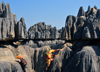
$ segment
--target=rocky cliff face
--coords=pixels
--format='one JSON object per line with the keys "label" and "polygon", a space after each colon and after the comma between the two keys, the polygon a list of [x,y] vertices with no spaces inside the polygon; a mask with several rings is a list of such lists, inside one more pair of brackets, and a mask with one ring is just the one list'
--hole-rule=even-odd
{"label": "rocky cliff face", "polygon": [[[53,53],[56,54],[56,55],[49,68],[48,72],[100,72],[100,39],[99,41],[100,35],[100,25],[99,27],[100,19],[100,9],[99,9],[95,6],[92,8],[89,6],[87,11],[85,12],[83,8],[84,7],[80,7],[76,18],[76,16],[69,15],[66,20],[65,27],[59,30],[56,29],[56,27],[51,27],[51,25],[47,25],[43,22],[38,22],[40,23],[35,24],[28,29],[28,33],[26,30],[26,27],[24,18],[22,17],[18,22],[17,19],[16,14],[12,14],[11,11],[10,6],[8,3],[4,4],[4,2],[0,3],[0,42],[2,39],[2,41],[6,39],[7,41],[10,40],[14,41],[12,40],[25,39],[26,41],[21,42],[21,45],[16,45],[13,43],[10,43],[10,46],[8,42],[2,43],[0,43],[0,72],[23,72],[23,71],[19,63],[15,61],[17,55],[20,54],[27,62],[27,69],[26,67],[27,72],[46,72],[45,53],[47,51],[51,49],[61,49],[60,51]],[[56,39],[63,39],[61,40],[54,40]],[[28,39],[32,39],[30,40],[26,40]],[[71,42],[67,42],[67,40],[69,41]]]}

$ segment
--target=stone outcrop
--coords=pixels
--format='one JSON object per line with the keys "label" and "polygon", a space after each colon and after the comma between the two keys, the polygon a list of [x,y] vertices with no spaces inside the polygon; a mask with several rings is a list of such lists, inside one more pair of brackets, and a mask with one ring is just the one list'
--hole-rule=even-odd
{"label": "stone outcrop", "polygon": [[43,22],[39,22],[41,23],[38,23],[30,27],[28,31],[29,39],[56,39],[60,36],[59,35],[58,31],[55,26],[54,28],[49,25],[47,25]]}
{"label": "stone outcrop", "polygon": [[6,6],[3,1],[1,5],[1,1],[0,4],[0,37],[1,41],[3,39],[13,39],[15,36],[14,25],[14,21],[16,21],[16,19],[13,20],[13,16],[17,16],[15,15],[14,15],[11,13],[10,6],[7,2]]}
{"label": "stone outcrop", "polygon": [[75,32],[76,32],[76,23],[78,19],[77,18],[77,17],[69,15],[66,20],[65,29],[64,27],[62,28],[61,37],[59,38],[69,40],[73,40]]}
{"label": "stone outcrop", "polygon": [[86,15],[86,17],[90,14],[91,10],[91,8],[89,4],[88,9],[85,15]]}
{"label": "stone outcrop", "polygon": [[62,30],[65,30],[60,33],[61,34],[60,37],[62,39],[71,40],[84,39],[82,40],[87,39],[99,39],[100,37],[99,26],[100,28],[99,24],[100,22],[99,17],[99,13],[100,15],[99,8],[98,10],[96,6],[95,6],[92,8],[89,6],[87,11],[85,12],[83,9],[83,7],[80,7],[77,17],[73,16],[71,16],[69,15],[66,20],[65,29],[64,26]]}
{"label": "stone outcrop", "polygon": [[47,46],[54,47],[60,44],[64,44],[66,42],[63,40],[53,40],[43,41],[39,41],[29,40],[24,43],[21,44],[26,45],[27,45],[33,48],[38,48],[43,46]]}
{"label": "stone outcrop", "polygon": [[74,52],[74,51],[71,50],[67,45],[68,44],[65,44],[61,47],[58,48],[62,48],[59,52],[58,54],[53,61],[50,66],[49,72],[63,72],[64,70],[64,69],[69,62]]}
{"label": "stone outcrop", "polygon": [[78,52],[74,54],[73,58],[71,59],[68,65],[66,65],[66,67],[64,71],[62,72],[99,72],[100,70],[99,66],[100,66],[99,62],[100,64],[99,59],[99,47],[97,46],[84,46],[81,51]]}
{"label": "stone outcrop", "polygon": [[17,55],[20,54],[27,62],[27,70],[26,68],[27,72],[41,71],[38,69],[42,69],[40,68],[44,65],[45,61],[45,52],[51,48],[48,46],[46,46],[39,48],[34,49],[30,47],[27,45],[16,46],[12,45],[13,46],[5,45],[4,46],[0,46],[1,47],[0,50],[0,71],[3,72],[9,72],[7,71],[12,72],[17,72],[15,71],[19,72],[23,72],[21,67],[19,63],[15,61]]}
{"label": "stone outcrop", "polygon": [[27,39],[28,38],[28,34],[26,30],[26,27],[24,18],[23,17],[19,20],[21,21],[18,21],[16,27],[15,26],[16,30],[16,39]]}
{"label": "stone outcrop", "polygon": [[56,27],[51,27],[51,25],[46,25],[45,22],[40,22],[36,24],[35,24],[28,29],[28,33],[26,30],[26,26],[25,21],[23,17],[18,21],[17,22],[17,18],[16,14],[12,14],[11,12],[10,5],[8,3],[4,4],[4,2],[0,3],[0,40],[5,40],[3,39],[10,40],[17,39],[15,40],[22,39],[45,39],[43,40],[48,39],[58,39],[69,40],[86,39],[91,39],[100,38],[99,29],[100,16],[99,13],[100,13],[99,9],[95,6],[92,8],[89,6],[87,11],[85,12],[83,8],[84,7],[80,7],[79,11],[77,15],[77,17],[71,15],[67,16],[66,20],[65,27],[61,28],[63,29],[57,30]]}
{"label": "stone outcrop", "polygon": [[17,72],[15,71],[23,72],[20,65],[16,62],[15,63],[15,58],[12,51],[8,48],[9,46],[8,47],[4,46],[5,47],[0,46],[0,72],[14,72],[12,71]]}
{"label": "stone outcrop", "polygon": [[9,20],[6,18],[0,18],[0,39],[10,38],[14,38],[15,36],[14,28],[14,24]]}
{"label": "stone outcrop", "polygon": [[[99,59],[100,53],[99,54],[100,48],[99,50],[100,44],[99,46],[100,42],[95,42],[94,40],[95,44],[91,42],[92,41],[87,42],[89,41],[80,41],[78,42],[74,42],[74,44],[69,43],[61,44],[60,43],[59,47],[54,48],[56,49],[62,49],[58,52],[53,53],[56,54],[57,54],[50,66],[49,71],[50,72],[74,72],[72,71],[77,72],[99,72],[100,70],[100,63]],[[26,59],[28,64],[26,69],[27,71],[28,72],[46,72],[45,56],[45,52],[50,49],[51,49],[50,46],[46,45],[48,46],[37,47],[39,48],[33,48],[29,46],[26,44],[17,46],[13,45],[9,46],[10,45],[4,45],[0,46],[0,71],[3,72],[3,71],[8,72],[6,71],[12,72],[12,71],[14,72],[19,71],[17,72],[22,72],[22,70],[19,64],[15,60],[16,56],[19,54],[25,59]],[[90,44],[92,43],[92,45]],[[31,43],[30,45],[32,45]]]}
{"label": "stone outcrop", "polygon": [[83,8],[84,7],[80,7],[77,17],[84,16],[85,16],[85,12]]}
{"label": "stone outcrop", "polygon": [[7,2],[5,6],[4,2],[2,2],[2,5],[0,1],[0,40],[4,40],[4,39],[8,40],[19,39],[26,38],[24,39],[28,38],[28,35],[26,31],[26,27],[25,23],[24,18],[21,18],[20,21],[17,22],[17,18],[16,14],[12,14],[11,11],[10,6]]}

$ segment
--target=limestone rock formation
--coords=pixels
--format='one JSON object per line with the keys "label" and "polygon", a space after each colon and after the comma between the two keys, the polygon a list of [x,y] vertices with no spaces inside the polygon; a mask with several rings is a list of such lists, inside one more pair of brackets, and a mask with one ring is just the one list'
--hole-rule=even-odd
{"label": "limestone rock formation", "polygon": [[1,40],[6,38],[7,39],[11,39],[15,37],[14,25],[14,21],[16,21],[16,19],[13,20],[13,16],[15,16],[11,13],[10,6],[7,2],[6,6],[3,1],[1,5],[1,1],[0,3],[0,38]]}
{"label": "limestone rock formation", "polygon": [[27,39],[28,38],[28,34],[26,30],[26,27],[25,22],[23,16],[20,20],[19,22],[18,20],[16,27],[15,26],[16,30],[16,39],[24,39],[22,38]]}
{"label": "limestone rock formation", "polygon": [[77,17],[84,16],[85,16],[85,12],[83,8],[84,7],[80,7]]}
{"label": "limestone rock formation", "polygon": [[[56,49],[62,49],[57,53],[58,52],[54,53],[57,54],[50,66],[49,72],[67,72],[65,71],[70,72],[90,72],[95,71],[93,72],[98,72],[100,71],[99,66],[99,54],[100,54],[99,52],[100,48],[99,50],[100,45],[94,45],[98,43],[97,41],[95,44],[90,41],[88,43],[87,41],[81,42],[83,41],[79,42],[81,41],[77,42],[74,42],[74,44],[68,43],[62,44],[55,48]],[[4,72],[9,71],[9,72],[13,71],[15,72],[17,71],[22,72],[22,70],[19,64],[15,60],[16,56],[19,54],[25,59],[26,59],[28,63],[27,68],[27,72],[46,72],[45,56],[45,52],[50,49],[51,49],[50,46],[44,46],[37,48],[33,48],[29,46],[27,44],[25,45],[18,45],[20,46],[11,45],[13,46],[5,45],[0,46],[0,68],[1,72],[6,71]],[[90,42],[92,43],[92,45],[89,43]],[[32,45],[31,42],[30,45]],[[72,45],[72,49],[71,47]]]}
{"label": "limestone rock formation", "polygon": [[[65,25],[66,26],[59,30],[56,29],[56,27],[51,27],[51,25],[47,25],[43,22],[38,23],[34,25],[29,28],[28,32],[26,31],[26,27],[24,18],[22,17],[17,23],[17,18],[16,14],[12,14],[11,11],[10,6],[8,3],[4,4],[4,2],[0,3],[0,40],[5,40],[3,39],[10,40],[16,39],[16,40],[20,39],[24,39],[21,45],[14,45],[14,43],[0,43],[0,72],[23,72],[21,67],[19,63],[15,61],[17,55],[20,54],[27,62],[27,69],[26,67],[27,72],[46,72],[45,53],[47,51],[51,49],[61,49],[60,51],[56,52],[53,53],[56,54],[56,55],[50,66],[49,70],[47,71],[52,72],[100,72],[100,40],[97,39],[100,39],[100,9],[99,9],[95,6],[92,8],[89,6],[87,11],[85,12],[83,8],[84,7],[80,7],[77,17],[70,15],[67,17]],[[64,39],[62,40],[53,40],[55,39]],[[70,42],[70,43],[66,41],[63,40],[69,40]],[[34,39],[32,40],[27,40],[29,39]],[[7,45],[10,44],[12,45]]]}
{"label": "limestone rock formation", "polygon": [[74,54],[73,58],[71,59],[68,65],[66,65],[66,67],[64,71],[62,72],[99,72],[100,70],[99,65],[100,67],[99,62],[99,47],[97,46],[84,46],[81,51],[78,52]]}
{"label": "limestone rock formation", "polygon": [[[65,28],[61,29],[63,30],[61,34],[61,39],[73,40],[74,35],[76,31],[76,27],[77,17],[69,15],[66,20]],[[64,32],[64,30],[65,30],[65,31]]]}
{"label": "limestone rock formation", "polygon": [[63,27],[61,30],[62,30],[61,35],[60,33],[61,36],[60,37],[61,39],[65,39],[68,40],[68,34],[67,29]]}
{"label": "limestone rock formation", "polygon": [[24,43],[21,44],[23,45],[27,45],[33,48],[38,48],[43,46],[47,46],[54,47],[61,44],[64,44],[66,42],[63,40],[53,40],[43,41],[39,41],[29,40]]}
{"label": "limestone rock formation", "polygon": [[43,22],[39,22],[41,23],[38,23],[30,27],[28,31],[29,39],[55,39],[59,37],[59,34],[55,26],[53,29],[50,25],[47,25]]}
{"label": "limestone rock formation", "polygon": [[100,15],[99,8],[98,10],[96,6],[95,6],[92,8],[89,6],[87,11],[85,12],[83,9],[83,7],[80,7],[77,17],[69,15],[66,20],[65,29],[64,27],[60,30],[61,32],[60,31],[60,36],[58,36],[62,39],[70,40],[85,39],[97,39],[98,38],[99,39],[100,38],[99,29],[100,25],[99,27],[100,20],[99,19],[99,13]]}
{"label": "limestone rock formation", "polygon": [[6,3],[6,6],[3,1],[1,5],[1,1],[0,3],[0,40],[4,40],[4,39],[8,40],[12,40],[16,38],[16,39],[23,38],[28,38],[28,35],[26,31],[26,27],[25,23],[24,18],[21,18],[19,22],[17,22],[17,18],[16,14],[12,14],[11,11],[9,3]]}
{"label": "limestone rock formation", "polygon": [[18,63],[14,63],[5,61],[0,61],[0,72],[23,72],[19,64]]}
{"label": "limestone rock formation", "polygon": [[88,9],[86,13],[86,17],[90,14],[91,10],[91,8],[89,4]]}
{"label": "limestone rock formation", "polygon": [[[64,44],[62,49],[60,50],[58,54],[55,58],[53,62],[51,63],[50,67],[49,72],[63,72],[64,69],[69,62],[74,52],[74,51],[71,50],[67,45],[68,44]],[[60,46],[59,48],[61,48]]]}
{"label": "limestone rock formation", "polygon": [[99,33],[99,26],[100,28],[99,23],[99,9],[95,8],[97,7],[91,8],[89,5],[87,12],[84,13],[87,15],[80,15],[78,19],[78,20],[75,25],[76,25],[76,31],[74,35],[74,40],[79,39],[91,39],[100,38]]}
{"label": "limestone rock formation", "polygon": [[14,72],[16,71],[23,72],[20,65],[16,62],[15,63],[15,58],[12,51],[8,48],[9,46],[8,47],[4,46],[2,46],[4,47],[0,46],[0,72],[9,72],[7,71],[11,72],[15,71]]}
{"label": "limestone rock formation", "polygon": [[5,18],[0,18],[0,39],[10,38],[14,38],[15,36],[14,28],[14,24],[9,20]]}

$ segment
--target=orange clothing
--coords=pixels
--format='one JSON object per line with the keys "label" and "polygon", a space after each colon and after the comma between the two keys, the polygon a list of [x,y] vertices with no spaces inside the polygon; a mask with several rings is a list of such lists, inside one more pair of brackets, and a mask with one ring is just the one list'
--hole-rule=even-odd
{"label": "orange clothing", "polygon": [[49,49],[49,53],[51,53],[55,51],[56,50],[51,49],[50,51]]}
{"label": "orange clothing", "polygon": [[45,60],[47,65],[46,69],[47,71],[48,72],[49,67],[51,63],[54,59],[55,54],[54,56],[52,53],[58,50],[54,50],[52,49],[46,52],[46,56]]}
{"label": "orange clothing", "polygon": [[22,58],[21,55],[17,55],[16,59],[17,58],[18,59]]}
{"label": "orange clothing", "polygon": [[48,58],[52,58],[52,54],[55,50],[52,49],[48,51],[47,59]]}
{"label": "orange clothing", "polygon": [[56,51],[52,49],[48,51],[47,52],[47,56],[45,60],[48,62],[46,62],[47,64],[48,67],[51,63],[51,60],[52,62],[54,58],[53,57],[52,52]]}

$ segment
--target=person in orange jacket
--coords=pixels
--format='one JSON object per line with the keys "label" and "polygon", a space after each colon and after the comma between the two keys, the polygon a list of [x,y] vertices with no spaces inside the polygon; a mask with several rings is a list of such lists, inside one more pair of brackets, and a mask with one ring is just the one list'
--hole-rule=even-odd
{"label": "person in orange jacket", "polygon": [[46,53],[46,57],[45,60],[47,65],[46,70],[48,72],[49,67],[51,63],[54,59],[55,55],[51,53],[53,53],[53,52],[61,50],[62,49],[55,49],[57,50],[52,49],[50,51],[49,49]]}
{"label": "person in orange jacket", "polygon": [[21,55],[17,55],[17,57],[16,58],[20,60],[16,62],[20,62],[19,63],[21,66],[23,70],[23,72],[26,72],[26,66],[27,64],[26,60],[21,57]]}

